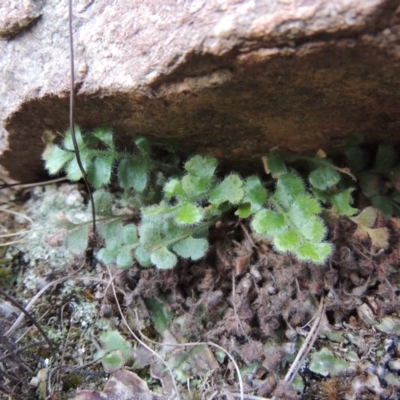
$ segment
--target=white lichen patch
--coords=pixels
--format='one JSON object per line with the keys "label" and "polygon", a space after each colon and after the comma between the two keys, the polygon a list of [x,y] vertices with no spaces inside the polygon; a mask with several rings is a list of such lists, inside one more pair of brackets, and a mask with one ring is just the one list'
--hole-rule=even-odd
{"label": "white lichen patch", "polygon": [[[32,188],[31,197],[18,211],[21,215],[15,215],[14,222],[24,222],[23,231],[20,242],[6,248],[4,258],[15,264],[21,272],[21,276],[19,284],[19,293],[24,297],[19,299],[25,307],[43,287],[50,283],[74,273],[78,264],[83,267],[77,275],[89,277],[83,284],[82,280],[72,279],[65,280],[57,285],[53,285],[43,292],[30,309],[33,315],[39,318],[46,315],[40,322],[50,339],[57,345],[61,346],[65,339],[72,323],[73,329],[78,329],[77,339],[85,346],[91,349],[91,339],[100,331],[110,329],[111,320],[99,318],[99,303],[95,298],[85,294],[92,290],[94,282],[89,279],[93,272],[85,268],[83,262],[83,254],[77,256],[65,247],[65,220],[75,223],[91,221],[91,213],[78,184],[65,183],[58,186],[52,185]],[[84,362],[91,361],[91,354],[88,350]],[[24,216],[28,217],[33,222],[29,224]]]}
{"label": "white lichen patch", "polygon": [[73,222],[79,222],[86,221],[89,217],[86,205],[77,185],[64,184],[59,187],[52,185],[34,188],[32,192],[32,198],[25,204],[25,213],[34,221],[29,231],[24,237],[24,242],[14,246],[23,253],[23,259],[29,266],[40,270],[39,276],[52,272],[52,270],[62,268],[73,260],[73,255],[63,246],[58,246],[55,240],[51,240],[55,235],[59,234],[61,243],[57,243],[62,245],[62,237],[63,229],[61,221],[61,215]]}
{"label": "white lichen patch", "polygon": [[[8,247],[5,257],[12,259],[19,255],[23,265],[24,273],[21,282],[25,290],[34,293],[43,285],[43,278],[61,270],[74,261],[74,256],[63,245],[63,228],[60,222],[60,214],[73,221],[82,221],[90,218],[83,196],[79,189],[79,185],[64,184],[60,186],[52,185],[35,187],[32,191],[31,197],[18,213],[29,218],[34,222],[29,225],[25,224],[25,234],[21,235],[21,242]],[[21,221],[21,216],[15,215],[15,222]]]}
{"label": "white lichen patch", "polygon": [[83,328],[87,328],[94,324],[98,316],[98,307],[97,302],[74,302],[72,303],[74,310],[73,317],[75,322]]}

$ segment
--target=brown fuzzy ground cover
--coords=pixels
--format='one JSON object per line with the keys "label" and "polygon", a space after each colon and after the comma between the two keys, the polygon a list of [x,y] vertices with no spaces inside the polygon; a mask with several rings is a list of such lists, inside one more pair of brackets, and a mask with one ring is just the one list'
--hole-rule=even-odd
{"label": "brown fuzzy ground cover", "polygon": [[[226,399],[241,398],[235,366],[231,359],[209,344],[221,346],[235,361],[242,375],[244,399],[398,399],[400,390],[400,320],[399,316],[400,276],[400,219],[394,218],[387,221],[379,217],[374,228],[384,228],[390,233],[388,250],[380,249],[348,219],[340,219],[329,223],[330,238],[335,248],[333,255],[322,265],[300,262],[290,255],[277,253],[268,244],[256,242],[246,223],[233,219],[220,220],[211,230],[210,249],[206,257],[197,263],[181,260],[174,270],[144,269],[137,265],[122,271],[113,266],[91,265],[84,258],[59,255],[57,268],[44,259],[30,263],[19,247],[14,245],[3,247],[3,259],[0,269],[1,289],[27,310],[29,302],[40,290],[48,286],[29,309],[29,316],[17,323],[21,311],[8,298],[0,294],[0,392],[3,399],[122,399],[173,398],[173,385],[164,367],[134,339],[126,325],[169,363],[181,399]],[[132,356],[117,372],[106,373],[100,360],[93,357],[100,347],[98,336],[106,330],[116,331],[134,346]],[[307,338],[317,316],[320,320],[317,338],[300,368],[298,377],[290,384],[285,376],[302,344]],[[196,353],[187,348],[165,349],[172,339],[179,343],[204,342],[206,350]],[[3,214],[1,223],[6,230],[27,229],[25,222],[17,221],[12,214]],[[63,247],[62,236],[45,231],[49,253]],[[54,347],[49,347],[33,320],[38,323]],[[19,213],[24,213],[24,203],[20,203]],[[135,376],[136,384],[126,383]],[[116,386],[127,388],[122,394]],[[319,357],[326,351],[329,358]]]}

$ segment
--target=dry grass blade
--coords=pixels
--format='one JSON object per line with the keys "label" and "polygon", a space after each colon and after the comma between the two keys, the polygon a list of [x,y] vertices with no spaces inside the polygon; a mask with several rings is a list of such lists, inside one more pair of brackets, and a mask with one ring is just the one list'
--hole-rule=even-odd
{"label": "dry grass blade", "polygon": [[23,189],[35,187],[40,186],[50,185],[51,184],[66,181],[68,181],[68,178],[64,177],[60,177],[62,178],[58,178],[45,181],[41,182],[25,183],[19,183],[8,185],[7,188],[11,187],[16,188]]}
{"label": "dry grass blade", "polygon": [[17,216],[22,217],[20,218],[26,219],[29,223],[33,224],[33,220],[27,216],[21,213],[19,213],[15,211],[9,210],[5,208],[0,208],[0,211],[11,214]]}
{"label": "dry grass blade", "polygon": [[[250,395],[246,394],[244,398],[244,400],[273,400],[270,398],[262,397],[254,395]],[[235,397],[239,397],[242,395],[239,393],[229,393],[233,396]]]}
{"label": "dry grass blade", "polygon": [[37,228],[30,230],[26,231],[26,230],[13,233],[5,234],[0,235],[0,238],[4,238],[17,236],[26,234],[30,234],[30,233],[39,231],[44,230],[49,230],[49,228],[47,227],[43,227],[41,228]]}
{"label": "dry grass blade", "polygon": [[[127,322],[125,317],[122,312],[118,299],[115,286],[113,282],[114,278],[108,265],[106,265],[110,277],[110,281],[109,283],[111,286],[116,303],[118,310],[123,321],[126,327],[136,341],[144,347],[162,362],[168,371],[171,377],[174,388],[176,399],[180,400],[179,392],[176,383],[173,373],[169,366],[161,356],[142,341],[132,330]],[[173,399],[173,397],[170,398]]]}
{"label": "dry grass blade", "polygon": [[11,303],[20,310],[21,310],[23,314],[27,316],[30,320],[36,327],[45,340],[49,346],[49,348],[53,351],[55,350],[53,344],[48,337],[36,320],[27,310],[23,307],[11,296],[0,288],[0,294],[3,296]]}
{"label": "dry grass blade", "polygon": [[[215,343],[209,341],[207,342],[194,342],[179,344],[181,343],[162,343],[154,341],[145,336],[142,332],[139,331],[140,336],[150,343],[166,346],[177,347],[185,347],[189,346],[192,347],[202,345],[206,345],[217,348],[225,353],[233,364],[235,369],[238,376],[238,379],[240,392],[238,396],[241,400],[245,399],[244,395],[244,391],[243,380],[241,375],[240,370],[234,358],[227,350],[220,346]],[[136,318],[138,318],[136,311]]]}
{"label": "dry grass blade", "polygon": [[20,243],[24,243],[24,239],[18,239],[20,240],[16,240],[0,244],[0,247],[4,247]]}
{"label": "dry grass blade", "polygon": [[304,342],[291,366],[284,379],[284,381],[291,383],[312,347],[318,335],[322,320],[325,313],[325,306],[324,299],[322,296],[316,318],[305,341]]}
{"label": "dry grass blade", "polygon": [[[86,280],[90,280],[106,284],[110,282],[102,279],[90,276],[80,276],[78,277],[73,275],[69,275],[69,276],[58,279],[49,283],[42,288],[30,301],[25,308],[25,310],[29,310],[45,291],[51,287],[65,281],[70,279],[81,280],[85,281]],[[19,316],[14,323],[8,330],[8,331],[4,333],[4,336],[8,337],[15,332],[15,331],[24,319],[24,315],[22,312]],[[82,265],[75,273],[79,272],[83,265]],[[119,289],[120,292],[124,293]]]}

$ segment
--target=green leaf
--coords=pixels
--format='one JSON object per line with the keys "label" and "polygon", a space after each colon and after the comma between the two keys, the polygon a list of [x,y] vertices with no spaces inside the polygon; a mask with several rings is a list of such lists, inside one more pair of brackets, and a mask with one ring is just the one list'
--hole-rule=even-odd
{"label": "green leaf", "polygon": [[384,228],[377,228],[373,229],[369,228],[365,228],[366,233],[367,232],[371,239],[373,246],[378,248],[387,249],[389,246],[389,232],[387,228],[383,227]]}
{"label": "green leaf", "polygon": [[[74,151],[74,147],[72,137],[71,131],[72,130],[68,129],[65,134],[62,144],[63,147],[68,150]],[[79,150],[83,150],[86,146],[83,140],[82,134],[80,129],[79,126],[75,125],[74,128],[75,135],[77,143]]]}
{"label": "green leaf", "polygon": [[394,190],[391,195],[391,198],[394,203],[400,203],[400,192],[398,190]]}
{"label": "green leaf", "polygon": [[307,261],[311,261],[318,264],[322,263],[328,258],[332,251],[332,245],[329,243],[317,243],[303,242],[300,246],[296,251],[297,257],[301,260]]}
{"label": "green leaf", "polygon": [[244,195],[244,191],[242,187],[243,186],[243,182],[239,176],[234,174],[228,176],[215,188],[211,191],[209,198],[210,203],[215,204],[220,204],[228,200],[231,204],[236,204],[240,202]]}
{"label": "green leaf", "polygon": [[65,164],[74,158],[75,154],[72,152],[63,150],[59,147],[55,145],[49,144],[46,148],[42,156],[42,157],[45,162],[45,166],[48,171],[52,175],[56,174],[61,171]]}
{"label": "green leaf", "polygon": [[102,359],[102,363],[105,373],[106,373],[110,374],[115,372],[124,366],[124,359],[121,352],[118,350],[114,350],[106,354]]}
{"label": "green leaf", "polygon": [[135,225],[133,223],[123,226],[122,231],[122,243],[125,244],[130,245],[134,244],[138,242],[137,230]]}
{"label": "green leaf", "polygon": [[396,166],[396,167],[391,169],[387,174],[388,177],[394,186],[397,190],[400,190],[400,166]]}
{"label": "green leaf", "polygon": [[177,263],[178,260],[175,254],[168,250],[168,248],[164,246],[157,250],[151,253],[151,260],[152,262],[157,268],[162,269],[170,269],[174,268]]}
{"label": "green leaf", "polygon": [[396,151],[392,145],[387,143],[383,143],[379,145],[375,160],[375,163],[373,169],[378,172],[385,172],[394,166],[397,162],[398,157]]}
{"label": "green leaf", "polygon": [[375,196],[371,198],[371,200],[372,206],[382,212],[382,213],[387,219],[391,217],[393,214],[393,204],[392,199],[386,196]]}
{"label": "green leaf", "polygon": [[372,207],[367,207],[362,210],[358,216],[350,218],[350,219],[358,225],[362,225],[371,228],[375,225],[376,217],[377,219],[377,214],[376,210]]}
{"label": "green leaf", "polygon": [[358,209],[351,207],[352,200],[351,195],[351,194],[354,190],[354,188],[349,188],[333,195],[332,195],[330,200],[335,209],[337,214],[350,217],[358,212]]}
{"label": "green leaf", "polygon": [[213,177],[198,177],[188,174],[190,175],[185,175],[182,179],[182,188],[185,194],[188,199],[197,199],[205,196],[209,190],[212,184]]}
{"label": "green leaf", "polygon": [[322,221],[315,217],[311,217],[307,220],[298,227],[300,233],[309,240],[315,242],[319,242],[323,240],[326,234],[326,229]]}
{"label": "green leaf", "polygon": [[322,203],[332,202],[331,201],[331,197],[332,195],[333,194],[328,191],[322,191],[314,188],[310,188],[311,193],[314,198]]}
{"label": "green leaf", "polygon": [[131,251],[129,247],[121,247],[119,252],[116,258],[116,263],[119,268],[124,269],[130,268],[132,265],[132,258]]}
{"label": "green leaf", "polygon": [[114,263],[120,251],[120,247],[116,247],[110,248],[106,247],[99,250],[96,256],[98,260],[102,262],[106,265],[108,265]]}
{"label": "green leaf", "polygon": [[[65,171],[68,177],[71,181],[77,181],[81,179],[82,179],[83,175],[81,171],[76,158],[74,158],[68,162],[66,166]],[[85,171],[87,171],[87,167],[90,160],[90,158],[88,152],[83,152],[83,150],[80,154],[82,165]]]}
{"label": "green leaf", "polygon": [[146,138],[142,136],[139,136],[134,138],[134,142],[137,147],[143,155],[148,156],[151,154],[151,147],[149,142]]}
{"label": "green leaf", "polygon": [[93,197],[95,205],[96,214],[101,215],[108,216],[112,215],[112,195],[108,192],[107,192],[103,189],[99,189],[101,190],[98,190],[93,193]]}
{"label": "green leaf", "polygon": [[177,212],[178,207],[174,206],[175,207],[169,207],[166,203],[162,201],[161,203],[146,207],[142,207],[141,212],[142,210],[142,218],[154,217],[158,217],[162,215],[166,216],[166,215]]}
{"label": "green leaf", "polygon": [[372,197],[386,192],[386,188],[385,183],[381,175],[373,173],[365,173],[360,176],[359,181],[360,186],[363,193],[368,197]]}
{"label": "green leaf", "polygon": [[196,199],[203,196],[211,185],[211,179],[207,178],[203,178],[188,174],[183,177],[181,183],[182,190],[184,191],[184,197],[187,197],[189,199]]}
{"label": "green leaf", "polygon": [[314,187],[321,190],[325,190],[337,184],[340,180],[340,174],[332,167],[326,166],[322,166],[312,171],[309,177],[310,184]]}
{"label": "green leaf", "polygon": [[155,328],[159,334],[163,334],[168,328],[168,325],[174,316],[174,313],[168,310],[168,308],[161,302],[154,298],[144,298],[144,302],[148,310],[152,320]]}
{"label": "green leaf", "polygon": [[86,224],[79,227],[68,232],[66,238],[66,245],[68,249],[74,253],[79,254],[86,250],[87,245],[88,241],[89,230],[89,226],[90,225]]}
{"label": "green leaf", "polygon": [[216,168],[218,164],[217,160],[215,158],[206,156],[204,157],[197,155],[188,160],[185,164],[185,168],[191,175],[199,177],[206,177],[211,178],[214,174]]}
{"label": "green leaf", "polygon": [[87,174],[89,182],[97,189],[110,183],[112,166],[115,158],[112,154],[111,156],[103,156],[95,157],[87,170]]}
{"label": "green leaf", "polygon": [[161,240],[160,229],[160,228],[157,224],[149,222],[144,222],[146,223],[142,223],[139,229],[140,242],[144,249],[149,250],[155,245],[159,244]]}
{"label": "green leaf", "polygon": [[365,170],[368,164],[368,158],[366,152],[359,147],[353,147],[345,152],[346,158],[346,163],[352,172],[357,172]]}
{"label": "green leaf", "polygon": [[107,127],[103,127],[96,129],[93,133],[93,135],[103,142],[110,150],[115,151],[115,147],[113,138],[113,134],[111,128]]}
{"label": "green leaf", "polygon": [[294,222],[298,221],[297,225],[301,224],[309,218],[317,214],[321,213],[321,208],[319,202],[314,198],[307,194],[301,194],[296,198],[294,202],[291,206],[289,210],[289,215]]}
{"label": "green leaf", "polygon": [[128,188],[133,187],[137,192],[142,192],[145,188],[147,184],[148,174],[149,168],[148,161],[142,158],[135,157],[137,158],[122,159],[119,164],[118,171],[118,176],[121,188]]}
{"label": "green leaf", "polygon": [[235,213],[239,218],[246,218],[250,216],[252,212],[251,203],[242,203],[238,208]]}
{"label": "green leaf", "polygon": [[139,246],[134,250],[134,254],[136,259],[142,267],[148,268],[152,266],[151,257],[150,258],[150,253],[147,251],[141,246]]}
{"label": "green leaf", "polygon": [[187,229],[189,229],[185,226],[176,224],[174,220],[170,218],[166,219],[164,219],[160,225],[159,223],[159,227],[161,234],[162,238],[166,241],[174,241],[178,238],[181,237],[187,233]]}
{"label": "green leaf", "polygon": [[362,238],[364,238],[366,233],[369,236],[374,247],[386,249],[389,245],[389,232],[387,228],[374,228],[376,220],[378,213],[373,207],[366,207],[359,215],[350,219],[357,224],[356,234]]}
{"label": "green leaf", "polygon": [[277,234],[274,238],[274,244],[278,251],[283,252],[293,252],[297,249],[300,244],[299,237],[296,231],[290,230],[289,231],[285,231]]}
{"label": "green leaf", "polygon": [[166,197],[169,198],[176,196],[182,196],[186,195],[182,187],[182,183],[177,179],[171,179],[165,184],[164,188],[164,192]]}
{"label": "green leaf", "polygon": [[329,375],[334,376],[344,372],[350,367],[350,364],[343,360],[337,357],[335,357],[331,350],[324,347],[319,351],[313,354],[311,358],[310,366],[309,367],[312,372],[319,374],[325,377]]}
{"label": "green leaf", "polygon": [[132,346],[129,341],[127,341],[117,330],[109,330],[99,335],[99,339],[102,344],[103,349],[97,352],[94,357],[95,360],[101,358],[106,354],[114,350],[119,350],[123,356],[124,360],[128,360],[131,356]]}
{"label": "green leaf", "polygon": [[101,226],[99,230],[101,235],[105,240],[108,248],[113,248],[122,244],[122,223],[121,219],[117,219],[110,222],[105,223]]}
{"label": "green leaf", "polygon": [[202,210],[194,205],[189,203],[182,205],[177,213],[174,218],[176,223],[179,224],[184,225],[188,225],[195,224],[201,221],[203,217],[202,212]]}
{"label": "green leaf", "polygon": [[[375,322],[374,326],[380,331],[390,335],[399,335],[400,333],[400,319],[396,317],[388,316],[384,316],[386,317],[383,317],[380,323]],[[398,385],[398,381],[396,377],[396,385]],[[385,380],[387,381],[386,378],[385,376]]]}
{"label": "green leaf", "polygon": [[204,256],[208,249],[208,241],[202,238],[198,238],[188,237],[174,244],[173,249],[177,254],[184,258],[190,258],[193,260],[198,260]]}
{"label": "green leaf", "polygon": [[287,168],[283,160],[276,151],[271,151],[268,156],[263,157],[264,168],[265,168],[267,174],[270,173],[274,179],[275,179],[282,175],[288,173]]}
{"label": "green leaf", "polygon": [[253,229],[260,234],[266,233],[273,236],[283,231],[289,229],[283,215],[271,210],[267,209],[262,209],[256,213],[253,220],[251,224]]}
{"label": "green leaf", "polygon": [[263,186],[260,180],[257,176],[251,176],[246,179],[243,186],[244,192],[243,203],[250,203],[251,207],[251,212],[253,213],[259,210],[265,202],[267,198],[267,191]]}
{"label": "green leaf", "polygon": [[287,210],[297,197],[305,191],[305,187],[303,181],[297,176],[293,174],[285,174],[280,176],[277,182],[276,190],[274,196]]}

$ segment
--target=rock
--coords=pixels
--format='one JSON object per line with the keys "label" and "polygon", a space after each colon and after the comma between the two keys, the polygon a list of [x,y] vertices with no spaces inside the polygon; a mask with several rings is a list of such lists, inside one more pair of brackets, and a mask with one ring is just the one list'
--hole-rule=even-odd
{"label": "rock", "polygon": [[0,5],[0,37],[5,38],[10,38],[18,34],[28,27],[42,15],[40,11],[43,1],[39,0],[7,0],[9,1]]}
{"label": "rock", "polygon": [[[187,0],[178,2],[153,0],[132,3],[85,0],[74,0],[75,88],[77,94],[75,111],[76,121],[84,130],[106,124],[112,126],[124,146],[128,146],[127,136],[141,133],[151,138],[173,140],[188,152],[209,153],[239,167],[261,165],[259,158],[272,147],[279,146],[283,151],[311,153],[320,148],[327,149],[344,144],[353,133],[363,135],[367,141],[397,140],[400,123],[399,102],[400,32],[398,0],[281,0],[257,2],[253,0]],[[35,179],[43,170],[40,155],[43,149],[42,135],[45,129],[61,133],[68,127],[69,54],[67,1],[45,1],[36,22],[18,34],[19,29],[7,28],[14,36],[0,41],[0,96],[0,149],[3,153],[0,162],[16,180]],[[2,6],[0,27],[6,25],[3,9],[19,4],[14,0],[10,6]],[[27,26],[18,22],[29,17],[19,16],[15,26]],[[21,4],[35,4],[33,0],[20,0]]]}

